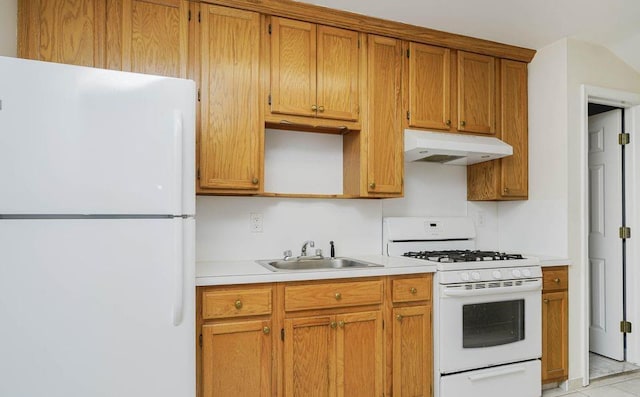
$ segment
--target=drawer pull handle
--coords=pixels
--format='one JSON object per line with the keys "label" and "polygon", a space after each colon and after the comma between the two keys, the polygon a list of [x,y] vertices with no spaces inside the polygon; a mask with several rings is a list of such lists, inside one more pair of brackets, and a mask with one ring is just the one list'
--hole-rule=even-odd
{"label": "drawer pull handle", "polygon": [[263,332],[265,335],[269,335],[270,333],[270,327],[266,326],[263,328]]}
{"label": "drawer pull handle", "polygon": [[337,323],[334,321],[335,322],[331,322],[330,325],[331,328],[334,329],[337,327]]}
{"label": "drawer pull handle", "polygon": [[236,309],[240,310],[243,306],[243,304],[241,300],[239,299],[237,300],[236,300],[234,304]]}
{"label": "drawer pull handle", "polygon": [[339,320],[338,325],[340,328],[344,328],[345,324],[345,322],[344,321],[340,321]]}
{"label": "drawer pull handle", "polygon": [[396,318],[398,321],[402,321],[403,320],[403,316],[399,314],[396,316]]}
{"label": "drawer pull handle", "polygon": [[342,298],[342,296],[340,292],[336,292],[335,295],[334,294],[336,300],[341,300]]}
{"label": "drawer pull handle", "polygon": [[557,284],[559,284],[560,283],[560,279],[559,278],[555,278],[553,281]]}
{"label": "drawer pull handle", "polygon": [[543,301],[546,305],[547,304],[549,303],[549,299],[543,299]]}
{"label": "drawer pull handle", "polygon": [[415,287],[411,287],[410,289],[410,293],[414,295],[417,294],[417,289]]}

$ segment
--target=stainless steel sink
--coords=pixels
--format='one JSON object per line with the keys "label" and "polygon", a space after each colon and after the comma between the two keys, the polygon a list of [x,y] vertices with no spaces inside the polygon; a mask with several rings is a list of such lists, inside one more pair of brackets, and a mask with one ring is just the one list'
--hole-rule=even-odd
{"label": "stainless steel sink", "polygon": [[347,258],[333,258],[311,259],[296,258],[288,260],[258,260],[257,263],[274,272],[283,271],[312,270],[319,270],[328,269],[332,270],[343,269],[368,268],[382,267],[384,266],[380,265],[353,259]]}

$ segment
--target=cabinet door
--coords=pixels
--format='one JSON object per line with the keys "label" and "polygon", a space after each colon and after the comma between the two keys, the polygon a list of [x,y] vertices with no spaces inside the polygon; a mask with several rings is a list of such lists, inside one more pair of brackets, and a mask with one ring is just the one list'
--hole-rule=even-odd
{"label": "cabinet door", "polygon": [[309,116],[315,116],[317,107],[316,96],[316,25],[309,23],[276,17],[272,17],[270,22],[271,46],[271,112],[285,114]]}
{"label": "cabinet door", "polygon": [[285,397],[322,397],[335,396],[336,379],[335,356],[335,342],[337,325],[333,316],[317,316],[319,317],[292,319],[285,319],[284,364]]}
{"label": "cabinet door", "polygon": [[383,193],[401,195],[402,191],[403,159],[403,151],[404,143],[401,122],[401,100],[400,95],[402,56],[402,48],[400,40],[376,36],[369,36],[368,45],[368,112],[366,133],[367,161],[367,190],[369,194]]}
{"label": "cabinet door", "polygon": [[409,101],[409,126],[414,127],[439,129],[448,130],[451,124],[450,103],[450,50],[443,48],[409,42],[409,85],[408,89]]}
{"label": "cabinet door", "polygon": [[513,155],[501,159],[501,192],[504,197],[526,197],[528,193],[528,111],[527,78],[527,67],[526,63],[507,60],[501,60],[501,139],[513,147]]}
{"label": "cabinet door", "polygon": [[80,0],[76,1],[58,0],[19,0],[18,5],[18,56],[25,58],[84,66],[103,67],[104,63],[105,18],[106,0]]}
{"label": "cabinet door", "polygon": [[542,294],[542,382],[545,383],[567,379],[568,373],[568,297],[567,290],[560,292],[546,292]]}
{"label": "cabinet door", "polygon": [[383,371],[383,361],[382,316],[380,311],[345,314],[336,316],[338,325],[337,332],[337,397],[366,397],[382,395]]}
{"label": "cabinet door", "polygon": [[495,134],[495,61],[493,57],[459,51],[458,56],[458,131]]}
{"label": "cabinet door", "polygon": [[189,5],[188,0],[122,0],[110,2],[107,11],[107,67],[112,69],[182,78],[187,78],[188,44]]}
{"label": "cabinet door", "polygon": [[260,17],[257,13],[210,5],[202,5],[201,40],[201,119],[200,154],[200,188],[256,190],[260,187],[259,181],[261,176],[260,159],[262,126],[259,102]]}
{"label": "cabinet door", "polygon": [[324,26],[317,26],[317,117],[354,121],[358,119],[359,107],[359,53],[358,32]]}
{"label": "cabinet door", "polygon": [[208,325],[203,326],[202,354],[203,370],[202,375],[203,389],[203,397],[225,396],[244,397],[267,397],[271,395],[272,364],[272,347],[271,324],[269,320],[249,321]]}
{"label": "cabinet door", "polygon": [[392,309],[393,319],[393,396],[400,397],[408,396],[415,397],[430,397],[432,393],[432,343],[431,306],[409,306],[411,307],[396,308]]}

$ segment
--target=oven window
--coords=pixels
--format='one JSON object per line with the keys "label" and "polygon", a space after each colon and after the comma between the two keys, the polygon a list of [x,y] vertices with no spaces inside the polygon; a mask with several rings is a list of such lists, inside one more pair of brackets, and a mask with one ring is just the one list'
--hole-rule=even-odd
{"label": "oven window", "polygon": [[463,348],[477,348],[495,346],[507,344],[523,340],[525,336],[524,332],[524,300],[505,301],[475,304],[463,305]]}

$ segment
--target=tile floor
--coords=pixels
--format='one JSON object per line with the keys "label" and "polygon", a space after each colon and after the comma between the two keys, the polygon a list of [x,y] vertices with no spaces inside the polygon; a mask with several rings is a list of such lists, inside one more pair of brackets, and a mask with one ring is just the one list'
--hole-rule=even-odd
{"label": "tile floor", "polygon": [[558,388],[543,391],[542,397],[640,397],[640,368],[630,363],[621,363],[590,353],[590,372],[591,382],[588,387],[566,392]]}

